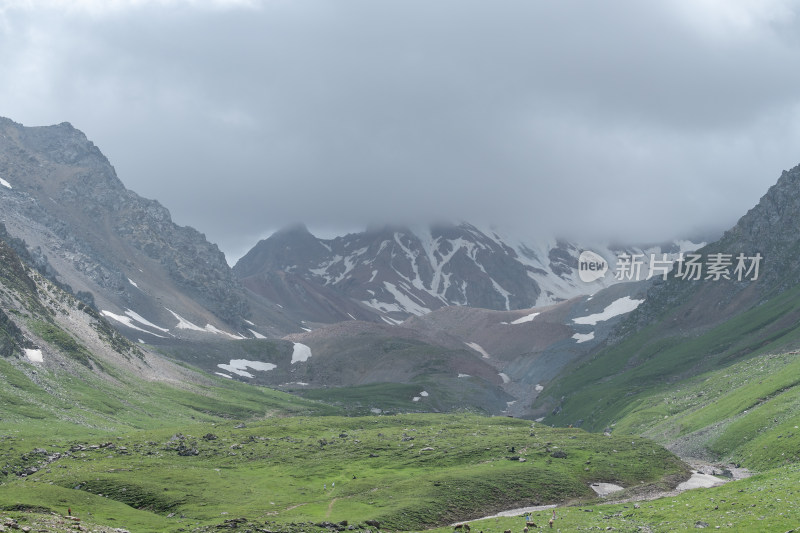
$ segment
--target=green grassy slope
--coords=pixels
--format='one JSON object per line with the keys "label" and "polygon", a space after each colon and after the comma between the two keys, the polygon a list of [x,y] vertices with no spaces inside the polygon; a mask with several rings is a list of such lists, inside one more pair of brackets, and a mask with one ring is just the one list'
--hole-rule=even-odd
{"label": "green grassy slope", "polygon": [[680,380],[705,372],[721,369],[744,359],[797,344],[800,339],[800,287],[795,287],[697,336],[686,338],[674,336],[665,338],[661,333],[662,324],[669,324],[670,315],[658,324],[649,326],[572,369],[543,391],[538,404],[543,405],[548,402],[561,408],[558,413],[547,416],[546,422],[561,425],[573,424],[582,421],[582,427],[593,430],[600,430],[620,419],[631,407],[660,387],[679,387]]}
{"label": "green grassy slope", "polygon": [[[565,532],[606,530],[627,533],[665,533],[703,529],[742,532],[797,532],[800,521],[800,465],[792,465],[717,487],[687,491],[679,495],[636,503],[583,505],[557,509],[553,530],[548,529],[548,521],[552,514],[551,509],[531,513],[532,522],[544,530]],[[472,530],[487,533],[501,533],[506,530],[521,531],[526,524],[524,516],[507,518],[495,518],[471,523]],[[430,533],[451,533],[453,528],[439,528]]]}
{"label": "green grassy slope", "polygon": [[25,363],[13,364],[6,360],[0,359],[0,425],[10,427],[35,423],[36,427],[74,425],[78,435],[94,428],[101,430],[114,430],[170,426],[202,420],[216,420],[228,418],[283,416],[290,414],[330,414],[338,412],[335,408],[265,388],[249,386],[221,378],[210,380],[208,385],[185,383],[178,384],[146,381],[124,372],[109,370],[117,380],[113,381],[93,375],[89,370],[73,374],[54,374]]}
{"label": "green grassy slope", "polygon": [[[590,503],[558,508],[552,531],[560,532],[609,530],[626,533],[652,532],[695,531],[701,526],[710,529],[742,532],[767,531],[786,532],[796,530],[800,522],[800,467],[794,465],[769,471],[754,477],[713,488],[689,491],[679,495],[639,503],[609,504]],[[92,531],[112,531],[96,524],[109,523],[116,527],[127,526],[131,532],[154,530],[211,532],[221,530],[216,526],[203,526],[189,519],[168,518],[145,511],[132,511],[125,504],[90,493],[76,494],[72,491],[51,486],[50,497],[60,505],[79,503],[73,510]],[[75,531],[73,524],[59,516],[55,517],[42,506],[31,508],[22,504],[15,510],[0,510],[0,524],[12,517],[22,526],[48,526],[42,530],[51,532]],[[324,531],[328,529],[306,522],[296,524],[276,522],[276,515],[267,515],[242,521],[239,517],[221,518],[218,525],[241,531]],[[523,515],[512,517],[471,521],[472,530],[488,533],[501,533],[506,530],[521,531],[528,523]],[[546,530],[552,510],[530,512],[531,522]],[[39,497],[43,491],[35,492],[39,487],[19,489],[19,501]],[[453,527],[446,526],[428,530],[432,533],[452,533]],[[357,522],[361,529],[375,529]],[[89,516],[87,508],[92,508],[96,511]],[[331,509],[340,504],[338,498]]]}
{"label": "green grassy slope", "polygon": [[[306,521],[349,521],[356,524],[374,518],[392,529],[417,529],[503,509],[509,506],[561,502],[592,496],[588,482],[607,481],[624,485],[661,484],[687,476],[685,468],[677,458],[645,439],[610,438],[573,429],[531,428],[530,422],[501,417],[491,418],[474,415],[411,415],[392,417],[290,417],[246,422],[245,427],[234,421],[205,422],[173,428],[84,433],[57,427],[28,426],[0,424],[0,462],[7,464],[0,488],[0,508],[39,507],[62,513],[69,507],[80,516],[136,531],[174,531],[181,527],[212,526],[235,516],[285,524]],[[57,452],[63,456],[43,464]]]}
{"label": "green grassy slope", "polygon": [[669,387],[663,387],[641,397],[619,413],[621,417],[615,425],[615,432],[642,434],[665,444],[671,444],[687,455],[704,456],[740,463],[752,469],[760,470],[797,462],[800,457],[800,362],[797,352],[761,355],[719,370],[696,376]]}

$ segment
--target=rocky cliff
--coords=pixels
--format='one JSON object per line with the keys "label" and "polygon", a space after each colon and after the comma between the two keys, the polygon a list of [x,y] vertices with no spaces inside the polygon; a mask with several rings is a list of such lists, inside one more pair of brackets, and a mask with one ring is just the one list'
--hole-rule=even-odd
{"label": "rocky cliff", "polygon": [[[146,320],[136,323],[141,332],[159,335],[181,324],[179,316],[202,329],[208,324],[214,329],[249,335],[245,320],[252,318],[253,306],[243,288],[233,275],[221,251],[195,229],[174,224],[167,209],[156,201],[143,198],[125,188],[107,159],[85,135],[67,123],[45,127],[25,127],[7,119],[0,119],[0,215],[11,236],[24,242],[31,255],[50,268],[55,278],[75,291],[93,295],[98,307],[114,316],[123,316],[129,311]],[[263,329],[267,334],[275,325],[265,322]],[[188,333],[191,328],[170,333]],[[146,321],[159,327],[147,326]]]}

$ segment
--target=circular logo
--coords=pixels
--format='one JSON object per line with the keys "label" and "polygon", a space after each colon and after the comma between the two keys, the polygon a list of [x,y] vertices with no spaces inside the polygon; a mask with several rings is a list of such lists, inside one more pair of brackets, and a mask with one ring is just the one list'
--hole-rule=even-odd
{"label": "circular logo", "polygon": [[589,283],[597,280],[603,277],[608,270],[608,263],[603,257],[596,253],[591,251],[582,251],[578,260],[578,271],[580,279],[584,282]]}

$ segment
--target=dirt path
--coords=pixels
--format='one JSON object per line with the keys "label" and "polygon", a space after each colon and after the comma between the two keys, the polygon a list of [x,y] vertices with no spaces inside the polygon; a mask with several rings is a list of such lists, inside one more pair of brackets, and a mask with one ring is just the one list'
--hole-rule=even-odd
{"label": "dirt path", "polygon": [[301,504],[294,505],[286,508],[285,511],[288,511],[299,507],[308,504],[306,503],[299,503]]}
{"label": "dirt path", "polygon": [[326,517],[324,518],[328,519],[330,517],[334,503],[336,502],[337,498],[333,498],[329,504],[328,509],[327,507]]}

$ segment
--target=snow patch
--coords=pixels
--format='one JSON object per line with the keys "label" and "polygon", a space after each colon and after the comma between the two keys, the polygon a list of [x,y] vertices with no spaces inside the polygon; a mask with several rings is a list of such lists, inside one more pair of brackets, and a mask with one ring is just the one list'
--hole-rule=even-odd
{"label": "snow patch", "polygon": [[129,283],[136,288],[140,288],[139,287],[132,279],[128,278],[127,278]]}
{"label": "snow patch", "polygon": [[402,309],[402,310],[415,315],[420,316],[424,315],[430,312],[428,308],[418,304],[411,299],[408,295],[402,292],[393,284],[388,282],[384,282],[384,286],[387,291],[391,293],[397,303]]}
{"label": "snow patch", "polygon": [[[398,246],[402,249],[412,268],[413,272],[413,278],[410,280],[413,286],[419,290],[426,290],[421,280],[417,262],[418,256],[418,252],[414,252],[404,245],[401,239],[401,234],[396,232],[394,234],[394,239]],[[395,269],[395,271],[405,279],[409,279],[403,275]]]}
{"label": "snow patch", "polygon": [[125,310],[125,315],[129,316],[134,320],[146,326],[156,329],[165,333],[169,331],[168,329],[160,327],[147,320],[137,313],[129,309]]}
{"label": "snow patch", "polygon": [[690,479],[679,484],[676,488],[677,491],[683,491],[698,488],[707,488],[722,484],[725,482],[714,476],[708,474],[704,474],[693,471]]}
{"label": "snow patch", "polygon": [[395,303],[391,303],[381,302],[376,299],[378,298],[373,298],[370,300],[362,300],[362,303],[379,311],[382,313],[399,312],[403,312],[403,310],[399,305]]}
{"label": "snow patch", "polygon": [[277,368],[275,364],[263,362],[244,360],[246,359],[232,359],[229,364],[218,364],[217,366],[222,369],[244,377],[252,378],[254,376],[245,370],[248,368],[258,371],[268,371]]}
{"label": "snow patch", "polygon": [[310,347],[301,343],[293,343],[293,352],[292,357],[291,364],[294,364],[298,362],[304,362],[308,360],[312,355]]}
{"label": "snow patch", "polygon": [[412,402],[416,402],[420,401],[421,398],[418,396],[416,396],[412,398]]}
{"label": "snow patch", "polygon": [[465,378],[472,377],[469,374],[459,373],[457,377],[460,378]]}
{"label": "snow patch", "polygon": [[505,302],[505,309],[510,311],[510,306],[509,297],[511,293],[507,291],[494,280],[495,279],[489,278],[492,284],[494,289],[504,298]]}
{"label": "snow patch", "polygon": [[39,362],[39,363],[43,362],[43,355],[41,349],[27,349],[27,347],[24,351],[27,358],[32,362]]}
{"label": "snow patch", "polygon": [[580,343],[587,342],[594,339],[594,332],[591,332],[587,334],[576,333],[571,337],[576,340],[577,343]]}
{"label": "snow patch", "polygon": [[224,373],[219,372],[215,372],[215,374],[216,374],[229,379],[233,379],[232,376],[229,375]]}
{"label": "snow patch", "polygon": [[240,340],[245,339],[240,335],[235,335],[219,329],[211,324],[208,324],[203,328],[196,325],[187,320],[168,308],[164,308],[171,313],[178,321],[178,323],[175,327],[179,329],[184,329],[198,331],[227,336],[233,339]]}
{"label": "snow patch", "polygon": [[9,189],[12,189],[12,187],[10,183],[2,178],[0,178],[0,185],[1,185]]}
{"label": "snow patch", "polygon": [[542,391],[544,387],[542,385],[538,384],[535,385],[535,390],[538,392]]}
{"label": "snow patch", "polygon": [[256,339],[265,339],[268,338],[263,335],[252,329],[248,329],[253,335]]}
{"label": "snow patch", "polygon": [[[485,520],[506,517],[519,517],[525,514],[556,508],[557,504],[550,504],[548,505],[532,506],[502,511],[494,515],[478,518],[474,520]],[[456,523],[451,526],[457,525]]]}
{"label": "snow patch", "polygon": [[225,335],[231,338],[238,340],[242,340],[245,338],[240,335],[235,335],[225,331],[221,330],[210,324],[207,324],[204,329],[206,331],[214,334],[221,335]]}
{"label": "snow patch", "polygon": [[164,308],[168,311],[179,321],[175,327],[179,329],[183,329],[199,331],[205,331],[204,329],[190,322],[179,315],[173,311],[167,308]]}
{"label": "snow patch", "polygon": [[129,310],[126,311],[126,315],[118,315],[107,310],[101,310],[101,314],[122,324],[132,329],[146,333],[161,338],[167,338],[142,328],[133,323],[136,321],[143,325],[151,327],[160,331],[166,332],[167,330],[157,326],[144,319],[134,312]]}
{"label": "snow patch", "polygon": [[498,375],[500,376],[503,381],[504,384],[506,384],[510,382],[511,381],[509,377],[504,373],[499,373]]}
{"label": "snow patch", "polygon": [[673,242],[679,246],[680,253],[693,252],[705,246],[708,243],[704,241],[699,243],[695,243],[691,241],[687,240],[677,240]]}
{"label": "snow patch", "polygon": [[537,316],[542,313],[539,312],[535,312],[515,320],[510,323],[513,324],[520,324],[532,321]]}
{"label": "snow patch", "polygon": [[427,397],[429,396],[428,392],[424,391],[423,391],[418,394],[422,397]]}
{"label": "snow patch", "polygon": [[591,483],[590,486],[592,489],[598,496],[603,497],[618,491],[624,490],[624,487],[615,484],[609,483]]}
{"label": "snow patch", "polygon": [[482,357],[487,359],[491,357],[489,355],[479,344],[472,342],[465,342],[466,345],[476,351],[482,355]]}
{"label": "snow patch", "polygon": [[573,323],[580,324],[596,325],[599,321],[604,321],[617,316],[628,313],[636,309],[639,305],[645,301],[644,299],[638,300],[632,299],[628,295],[609,304],[602,312],[586,316],[573,319]]}
{"label": "snow patch", "polygon": [[391,325],[398,325],[402,323],[402,321],[391,318],[392,317],[381,316],[381,319],[385,322]]}

